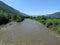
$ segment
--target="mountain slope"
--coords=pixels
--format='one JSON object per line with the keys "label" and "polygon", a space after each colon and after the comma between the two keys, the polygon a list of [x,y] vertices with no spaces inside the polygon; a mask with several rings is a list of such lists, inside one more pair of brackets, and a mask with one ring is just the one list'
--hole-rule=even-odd
{"label": "mountain slope", "polygon": [[60,12],[55,12],[57,13],[49,14],[48,17],[53,17],[60,18]]}
{"label": "mountain slope", "polygon": [[19,15],[25,16],[29,16],[25,14],[24,13],[20,12],[17,10],[11,7],[4,3],[5,2],[0,1],[0,9],[3,9],[7,11],[8,12],[15,13]]}
{"label": "mountain slope", "polygon": [[11,7],[4,3],[5,2],[0,1],[0,25],[5,24],[11,21],[15,21],[20,22],[24,20],[24,18],[29,17],[27,15],[21,12],[20,12],[17,10]]}

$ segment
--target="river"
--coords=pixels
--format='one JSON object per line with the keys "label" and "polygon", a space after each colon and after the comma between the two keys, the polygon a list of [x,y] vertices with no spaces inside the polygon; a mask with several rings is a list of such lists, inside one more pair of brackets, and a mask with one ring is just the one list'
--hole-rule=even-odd
{"label": "river", "polygon": [[36,21],[29,19],[25,19],[23,22],[19,23],[14,23],[13,25],[9,26],[6,27],[1,29],[0,32],[0,45],[60,45],[60,34],[58,34],[52,31],[48,31],[50,30],[48,29],[42,24]]}

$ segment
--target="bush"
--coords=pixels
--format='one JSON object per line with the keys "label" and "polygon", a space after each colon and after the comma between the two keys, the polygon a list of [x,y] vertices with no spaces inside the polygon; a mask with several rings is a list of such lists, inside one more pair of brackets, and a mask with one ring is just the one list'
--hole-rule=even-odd
{"label": "bush", "polygon": [[22,17],[18,17],[16,21],[19,22],[21,22],[25,19]]}
{"label": "bush", "polygon": [[47,20],[47,17],[43,16],[41,16],[41,20]]}
{"label": "bush", "polygon": [[40,22],[45,25],[46,24],[45,20],[41,20]]}
{"label": "bush", "polygon": [[1,10],[0,8],[0,25],[5,24],[12,21],[16,21],[19,22],[23,21],[25,17],[19,14],[9,11],[3,9]]}
{"label": "bush", "polygon": [[46,25],[48,28],[54,24],[51,22],[47,22]]}
{"label": "bush", "polygon": [[55,26],[59,25],[59,22],[55,22],[54,25],[57,25]]}
{"label": "bush", "polygon": [[0,25],[5,24],[6,24],[11,21],[13,21],[20,22],[24,20],[24,17],[23,17],[19,15],[0,15]]}
{"label": "bush", "polygon": [[2,15],[0,15],[0,25],[5,24],[9,22],[9,20],[6,16]]}

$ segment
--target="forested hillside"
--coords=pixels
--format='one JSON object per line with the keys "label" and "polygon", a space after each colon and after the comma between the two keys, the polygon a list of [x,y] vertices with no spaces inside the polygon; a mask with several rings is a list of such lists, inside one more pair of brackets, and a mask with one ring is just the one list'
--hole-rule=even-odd
{"label": "forested hillside", "polygon": [[5,24],[12,21],[22,22],[20,21],[24,20],[25,17],[27,17],[27,15],[25,15],[17,10],[9,6],[1,1],[0,2],[0,25],[3,24]]}

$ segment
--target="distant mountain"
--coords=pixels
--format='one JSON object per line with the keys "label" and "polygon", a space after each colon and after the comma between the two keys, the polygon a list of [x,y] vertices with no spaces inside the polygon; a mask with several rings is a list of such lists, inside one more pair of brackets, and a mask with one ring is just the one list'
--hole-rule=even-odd
{"label": "distant mountain", "polygon": [[48,17],[53,17],[60,18],[60,12],[55,12],[57,13],[49,14]]}
{"label": "distant mountain", "polygon": [[0,2],[0,9],[6,10],[8,12],[19,14],[19,15],[27,17],[28,15],[21,12],[15,9],[1,1]]}

